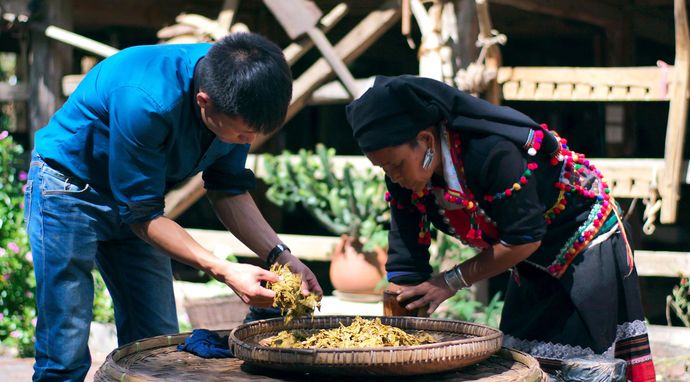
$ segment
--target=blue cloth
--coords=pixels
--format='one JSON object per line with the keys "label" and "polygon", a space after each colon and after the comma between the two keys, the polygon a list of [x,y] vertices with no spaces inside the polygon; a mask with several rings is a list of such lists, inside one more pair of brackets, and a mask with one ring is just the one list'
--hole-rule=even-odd
{"label": "blue cloth", "polygon": [[38,155],[34,153],[30,166],[25,197],[25,218],[32,251],[37,286],[36,293],[37,321],[35,347],[34,381],[83,381],[91,364],[88,343],[94,293],[91,272],[95,263],[103,276],[114,302],[118,341],[122,345],[142,338],[179,332],[175,309],[170,258],[135,236],[128,226],[122,224],[117,213],[117,204],[110,194],[66,175],[46,164]]}
{"label": "blue cloth", "polygon": [[240,194],[253,187],[255,182],[253,172],[244,168],[249,146],[224,143],[216,138],[202,123],[195,97],[194,73],[196,64],[208,51],[210,44],[143,46],[128,48],[101,62],[88,73],[64,105],[35,136],[36,150],[51,166],[104,192],[111,192],[117,203],[118,212],[125,223],[145,222],[163,214],[165,192],[181,182],[202,171],[206,189]]}
{"label": "blue cloth", "polygon": [[226,358],[233,357],[233,355],[229,348],[228,336],[221,337],[215,332],[205,329],[195,329],[190,336],[186,338],[183,344],[178,345],[177,350],[180,351],[185,351],[204,358]]}

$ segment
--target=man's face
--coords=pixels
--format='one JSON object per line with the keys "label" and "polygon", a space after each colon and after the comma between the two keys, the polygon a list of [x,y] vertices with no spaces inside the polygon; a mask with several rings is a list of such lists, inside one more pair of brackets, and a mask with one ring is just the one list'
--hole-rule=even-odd
{"label": "man's face", "polygon": [[257,136],[257,132],[240,116],[228,115],[218,111],[213,107],[212,103],[207,97],[205,93],[201,92],[197,95],[197,101],[201,110],[201,119],[205,126],[220,140],[225,143],[240,144],[251,144]]}

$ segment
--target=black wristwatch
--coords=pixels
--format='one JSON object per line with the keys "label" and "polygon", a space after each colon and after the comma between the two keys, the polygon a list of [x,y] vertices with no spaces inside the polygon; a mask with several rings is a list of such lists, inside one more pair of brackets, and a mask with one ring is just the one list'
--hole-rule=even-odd
{"label": "black wristwatch", "polygon": [[270,251],[266,258],[266,266],[269,267],[274,264],[280,254],[285,251],[290,251],[290,250],[285,244],[279,243]]}

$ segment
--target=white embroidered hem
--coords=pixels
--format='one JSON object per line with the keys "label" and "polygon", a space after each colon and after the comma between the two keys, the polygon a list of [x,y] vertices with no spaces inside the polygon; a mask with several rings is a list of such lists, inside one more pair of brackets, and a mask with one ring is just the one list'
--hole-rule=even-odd
{"label": "white embroidered hem", "polygon": [[[562,360],[568,358],[596,354],[591,348],[587,347],[574,346],[563,344],[533,340],[525,340],[505,334],[503,338],[503,346],[526,352],[531,355],[537,357]],[[616,334],[616,338],[611,346],[604,352],[600,355],[610,358],[614,358],[615,347],[615,343],[622,340],[647,333],[647,328],[644,322],[640,320],[632,321],[617,326]]]}

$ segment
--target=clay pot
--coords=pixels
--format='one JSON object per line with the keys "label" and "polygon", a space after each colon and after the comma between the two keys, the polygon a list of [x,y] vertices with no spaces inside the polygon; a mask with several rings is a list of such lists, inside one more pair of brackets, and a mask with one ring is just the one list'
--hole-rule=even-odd
{"label": "clay pot", "polygon": [[387,258],[387,253],[385,249],[377,248],[371,252],[362,252],[362,245],[359,241],[353,240],[349,235],[342,235],[338,244],[332,254],[329,274],[332,285],[342,295],[381,295],[384,288],[377,288],[386,275],[385,270],[385,265]]}

